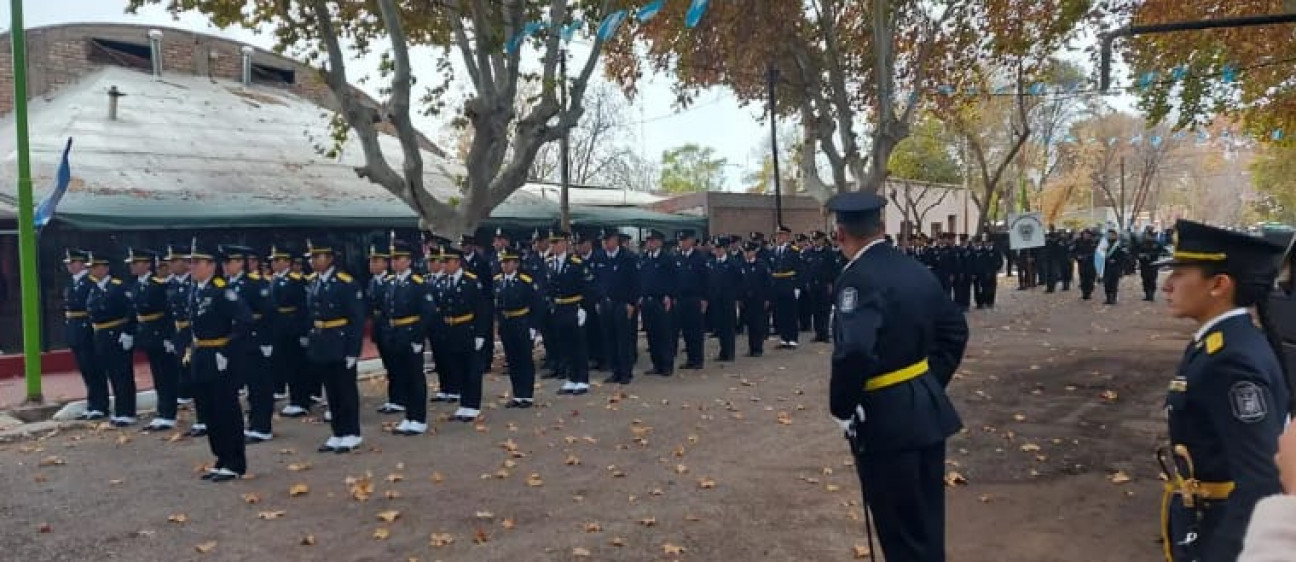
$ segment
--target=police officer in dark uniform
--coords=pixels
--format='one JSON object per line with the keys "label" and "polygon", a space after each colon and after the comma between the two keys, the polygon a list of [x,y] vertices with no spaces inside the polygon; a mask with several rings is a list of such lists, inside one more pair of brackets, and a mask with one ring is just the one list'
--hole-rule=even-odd
{"label": "police officer in dark uniform", "polygon": [[[531,276],[536,284],[537,293],[547,299],[549,270],[547,265],[549,254],[549,245],[547,233],[542,234],[538,229],[532,235],[531,248],[521,260],[520,271]],[[552,331],[552,320],[549,316],[549,308],[547,304],[532,311],[532,322],[540,333],[545,354],[541,368],[548,371],[541,378],[557,378],[561,375],[557,361],[556,345]]]}
{"label": "police officer in dark uniform", "polygon": [[134,331],[136,322],[133,305],[133,288],[110,274],[110,259],[101,253],[87,252],[87,262],[90,267],[90,276],[93,283],[86,304],[92,329],[95,349],[95,367],[99,369],[111,388],[113,396],[113,414],[109,419],[114,427],[132,426],[136,420],[136,389],[133,370]]}
{"label": "police officer in dark uniform", "polygon": [[218,274],[217,265],[220,255],[216,248],[195,240],[189,253],[193,269],[193,285],[189,294],[188,313],[191,341],[183,360],[192,372],[195,391],[195,404],[198,410],[205,413],[209,427],[208,432],[209,446],[216,459],[214,466],[201,478],[214,482],[238,479],[247,472],[243,426],[243,414],[237,394],[242,383],[234,371],[235,361],[233,354],[238,352],[240,341],[250,337],[253,320],[251,311],[236,291]]}
{"label": "police officer in dark uniform", "polygon": [[232,370],[246,386],[248,391],[249,418],[245,435],[249,445],[273,439],[272,422],[274,411],[274,376],[271,371],[274,339],[273,324],[276,307],[272,299],[269,282],[256,271],[247,270],[248,257],[257,254],[252,248],[235,245],[222,245],[220,249],[226,282],[248,307],[252,315],[252,322],[247,336],[229,345],[233,366]]}
{"label": "police officer in dark uniform", "polygon": [[533,355],[533,342],[538,336],[538,332],[531,322],[532,311],[543,303],[536,291],[534,280],[529,274],[519,272],[520,256],[505,247],[497,255],[500,262],[501,271],[494,280],[495,300],[495,309],[498,315],[499,334],[509,368],[512,393],[506,408],[530,408],[534,401],[535,369]]}
{"label": "police officer in dark uniform", "polygon": [[1094,260],[1098,243],[1093,237],[1093,231],[1087,228],[1080,231],[1079,237],[1075,242],[1072,254],[1076,262],[1076,266],[1078,270],[1080,287],[1083,300],[1090,300],[1095,287],[1097,275],[1096,264]]}
{"label": "police officer in dark uniform", "polygon": [[174,335],[174,322],[168,306],[167,284],[165,280],[154,275],[153,268],[158,254],[147,250],[128,248],[126,261],[135,279],[133,306],[136,320],[135,345],[147,355],[157,398],[157,415],[142,430],[151,431],[170,429],[175,426],[177,415],[177,389],[180,365],[172,339]]}
{"label": "police officer in dark uniform", "polygon": [[970,308],[972,301],[972,287],[974,280],[976,266],[975,259],[975,251],[968,239],[967,234],[960,235],[960,245],[951,247],[950,254],[952,262],[952,272],[954,301],[961,311],[967,312]]}
{"label": "police officer in dark uniform", "polygon": [[308,238],[306,246],[313,272],[307,279],[307,303],[311,326],[308,336],[307,357],[312,369],[322,379],[329,407],[331,436],[317,450],[321,452],[347,453],[356,450],[362,442],[359,419],[359,402],[356,367],[362,348],[365,317],[363,290],[355,278],[337,267],[334,243],[326,240],[316,243]]}
{"label": "police officer in dark uniform", "polygon": [[736,296],[742,281],[739,260],[732,257],[728,251],[729,239],[723,237],[716,240],[713,246],[713,259],[707,263],[707,301],[714,323],[714,332],[718,341],[719,353],[716,360],[722,362],[731,362],[735,360],[735,350]]}
{"label": "police officer in dark uniform", "polygon": [[441,317],[441,324],[431,331],[440,338],[432,344],[439,347],[443,363],[437,367],[444,370],[450,388],[445,389],[450,402],[457,399],[459,407],[451,418],[455,421],[474,422],[480,414],[482,387],[482,371],[478,364],[480,351],[485,345],[485,322],[478,317],[484,308],[480,301],[484,298],[483,288],[477,276],[462,266],[462,250],[443,245],[440,256],[445,274],[436,303]]}
{"label": "police officer in dark uniform", "polygon": [[808,289],[810,275],[817,266],[813,261],[817,256],[811,253],[813,249],[810,237],[804,233],[797,233],[794,238],[794,244],[801,258],[801,274],[798,279],[801,290],[797,300],[798,325],[801,332],[810,332],[813,328],[811,297]]}
{"label": "police officer in dark uniform", "polygon": [[593,267],[594,284],[593,293],[599,300],[599,318],[603,327],[605,349],[611,373],[604,382],[629,384],[633,377],[634,358],[637,345],[637,333],[634,321],[635,307],[640,295],[637,275],[637,260],[631,252],[622,246],[619,232],[610,229],[603,232],[603,249]]}
{"label": "police officer in dark uniform", "polygon": [[270,279],[271,301],[275,303],[275,311],[270,323],[273,337],[272,370],[274,374],[276,393],[286,386],[290,401],[279,413],[285,417],[301,417],[307,415],[311,407],[311,396],[318,393],[321,384],[305,364],[305,350],[309,343],[308,334],[310,327],[306,299],[306,284],[304,276],[292,271],[293,252],[282,245],[272,245],[267,255],[273,273]]}
{"label": "police officer in dark uniform", "polygon": [[387,378],[387,400],[377,408],[378,413],[388,414],[403,413],[406,408],[406,398],[401,395],[403,387],[393,379],[392,352],[386,344],[388,339],[384,333],[390,328],[388,321],[382,314],[387,300],[390,262],[390,242],[381,244],[375,242],[370,244],[368,252],[368,264],[370,277],[366,285],[365,294],[365,307],[370,317],[371,323],[370,336],[376,347]]}
{"label": "police officer in dark uniform", "polygon": [[[190,273],[191,262],[188,254],[191,244],[169,244],[165,258],[169,266],[170,276],[167,281],[167,290],[169,309],[174,321],[175,332],[172,340],[176,356],[182,358],[190,353],[192,342],[191,326],[189,316],[189,303],[194,285]],[[192,369],[182,365],[180,370],[177,402],[181,405],[193,405],[195,418],[187,435],[195,438],[206,436],[205,414],[194,405],[193,394],[194,381]]]}
{"label": "police officer in dark uniform", "polygon": [[433,295],[425,279],[412,271],[414,248],[408,242],[393,238],[388,249],[393,272],[386,282],[380,318],[385,324],[383,343],[389,354],[390,370],[388,374],[389,383],[393,387],[388,394],[403,398],[404,420],[391,431],[399,435],[418,435],[427,432],[427,384],[424,370],[424,350],[428,329],[436,329],[441,320]]}
{"label": "police officer in dark uniform", "polygon": [[811,236],[813,246],[807,253],[807,277],[806,288],[812,323],[815,334],[814,342],[829,343],[829,318],[831,314],[832,302],[831,295],[832,285],[840,271],[841,262],[837,258],[838,253],[830,247],[827,234],[821,231],[814,231]]}
{"label": "police officer in dark uniform", "polygon": [[1116,230],[1110,229],[1107,233],[1107,239],[1108,245],[1105,256],[1103,276],[1103,283],[1106,295],[1105,305],[1115,305],[1117,301],[1120,280],[1124,275],[1129,259],[1129,252],[1126,246],[1120,239]]}
{"label": "police officer in dark uniform", "polygon": [[[704,365],[705,349],[705,310],[709,306],[707,286],[707,270],[708,256],[696,248],[696,237],[692,231],[684,231],[679,237],[680,248],[675,257],[676,282],[675,321],[684,343],[686,362],[680,369],[702,369]],[[679,341],[672,338],[672,342]]]}
{"label": "police officer in dark uniform", "polygon": [[785,226],[779,226],[776,236],[777,244],[770,252],[769,263],[773,278],[772,299],[774,327],[780,338],[780,348],[787,349],[797,348],[799,339],[797,301],[800,295],[802,261],[798,249],[790,243],[791,229]]}
{"label": "police officer in dark uniform", "polygon": [[[580,303],[587,315],[584,330],[589,358],[593,369],[601,371],[609,371],[609,363],[603,342],[602,323],[598,310],[599,299],[595,295],[595,288],[592,279],[587,291],[587,298]],[[594,233],[585,231],[575,233],[576,254],[590,269],[591,276],[600,249],[596,248],[598,236]]]}
{"label": "police officer in dark uniform", "polygon": [[555,344],[559,363],[566,368],[567,380],[558,391],[559,394],[581,395],[589,391],[589,365],[584,334],[584,328],[589,319],[581,305],[589,293],[593,277],[588,264],[569,250],[568,234],[564,232],[553,232],[550,238],[551,245],[549,292],[550,313],[554,323],[555,337],[559,339]]}
{"label": "police officer in dark uniform", "polygon": [[481,286],[482,296],[478,301],[482,309],[478,311],[478,323],[482,325],[481,336],[484,340],[483,345],[477,351],[477,364],[483,373],[491,372],[494,354],[494,333],[495,329],[493,293],[491,264],[488,262],[488,258],[481,253],[475,238],[470,235],[462,235],[460,244],[462,249],[462,267],[473,274]]}
{"label": "police officer in dark uniform", "polygon": [[87,391],[87,409],[77,418],[83,420],[98,420],[104,418],[109,406],[108,384],[97,364],[94,353],[94,337],[86,305],[93,283],[90,278],[87,263],[88,257],[86,251],[66,248],[63,262],[71,278],[64,295],[65,319],[65,339],[73,354]]}
{"label": "police officer in dark uniform", "polygon": [[1045,244],[1042,250],[1042,258],[1039,269],[1040,273],[1044,280],[1046,293],[1054,293],[1060,280],[1060,270],[1058,266],[1061,260],[1060,256],[1062,247],[1059,238],[1059,234],[1051,224],[1045,236]]}
{"label": "police officer in dark uniform", "polygon": [[977,308],[994,308],[997,294],[998,272],[1003,266],[1004,257],[1002,253],[996,249],[988,238],[983,237],[977,252],[977,278],[976,282],[979,288],[980,300]]}
{"label": "police officer in dark uniform", "polygon": [[664,234],[654,229],[648,235],[645,250],[639,257],[639,268],[640,303],[647,340],[647,345],[652,367],[648,374],[671,376],[674,372],[676,348],[674,336],[673,319],[677,286],[675,261],[662,247]]}
{"label": "police officer in dark uniform", "polygon": [[834,346],[830,385],[830,412],[846,432],[864,491],[864,503],[873,514],[885,559],[910,562],[932,562],[945,560],[944,514],[945,441],[963,426],[945,390],[963,357],[968,337],[967,320],[925,270],[883,242],[882,208],[886,201],[870,193],[853,192],[836,195],[827,206],[837,214],[837,235],[843,254],[851,256],[835,286]]}
{"label": "police officer in dark uniform", "polygon": [[1159,269],[1155,264],[1167,253],[1166,248],[1157,239],[1153,227],[1147,226],[1138,247],[1137,258],[1143,289],[1145,296],[1144,301],[1153,302],[1157,288],[1157,280]]}
{"label": "police officer in dark uniform", "polygon": [[739,270],[741,280],[738,293],[741,318],[748,341],[748,357],[759,357],[763,355],[763,345],[769,334],[769,311],[773,288],[773,280],[768,262],[759,258],[760,247],[758,242],[748,241],[744,247],[743,257]]}
{"label": "police officer in dark uniform", "polygon": [[[1182,220],[1176,223],[1178,238],[1173,257],[1157,265],[1168,265],[1173,269],[1163,285],[1171,316],[1196,320],[1199,326],[1168,389],[1167,406],[1170,444],[1157,451],[1167,482],[1162,520],[1167,522],[1164,539],[1165,555],[1169,561],[1233,561],[1239,556],[1248,522],[1259,499],[1282,492],[1275,456],[1278,437],[1282,433],[1292,398],[1280,356],[1281,349],[1268,313],[1268,302],[1283,247],[1257,237]],[[1262,327],[1257,328],[1247,307],[1255,307]]]}
{"label": "police officer in dark uniform", "polygon": [[1059,272],[1059,280],[1061,284],[1062,291],[1069,291],[1074,277],[1074,271],[1072,263],[1072,254],[1074,250],[1074,234],[1071,230],[1060,231],[1059,238],[1061,247],[1057,256],[1058,261],[1056,266]]}

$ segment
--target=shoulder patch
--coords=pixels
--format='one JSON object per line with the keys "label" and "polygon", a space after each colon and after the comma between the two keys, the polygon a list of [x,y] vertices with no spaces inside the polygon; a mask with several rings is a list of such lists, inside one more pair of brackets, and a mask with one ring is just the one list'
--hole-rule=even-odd
{"label": "shoulder patch", "polygon": [[1229,401],[1233,416],[1244,423],[1254,423],[1264,420],[1268,415],[1265,393],[1259,386],[1252,382],[1242,381],[1233,384],[1230,388],[1229,395]]}
{"label": "shoulder patch", "polygon": [[464,277],[466,277],[472,280],[477,280],[479,276],[469,271],[465,270],[463,271]]}
{"label": "shoulder patch", "polygon": [[858,292],[856,288],[852,287],[847,287],[843,289],[839,298],[838,306],[838,310],[844,313],[850,313],[857,307],[858,301]]}
{"label": "shoulder patch", "polygon": [[351,283],[354,279],[348,273],[344,272],[337,272],[336,277],[340,280],[347,283]]}
{"label": "shoulder patch", "polygon": [[220,277],[216,277],[212,279],[212,283],[215,287],[219,288],[223,288],[227,285],[226,281]]}
{"label": "shoulder patch", "polygon": [[519,273],[518,278],[527,283],[532,283],[534,279],[530,276],[524,273]]}
{"label": "shoulder patch", "polygon": [[1215,354],[1224,348],[1224,338],[1222,332],[1216,331],[1207,335],[1204,341],[1207,354]]}
{"label": "shoulder patch", "polygon": [[411,279],[412,279],[414,283],[421,284],[425,282],[424,278],[421,275],[417,274],[411,274]]}

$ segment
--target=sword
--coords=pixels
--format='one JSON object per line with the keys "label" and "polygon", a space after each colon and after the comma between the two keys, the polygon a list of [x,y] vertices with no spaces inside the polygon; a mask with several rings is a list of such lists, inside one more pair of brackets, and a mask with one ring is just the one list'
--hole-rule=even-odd
{"label": "sword", "polygon": [[[852,415],[847,429],[843,434],[849,444],[856,463],[860,463],[865,452],[863,440],[858,430],[859,426],[864,422],[866,415],[862,405],[857,405],[855,411]],[[868,483],[861,482],[865,527],[868,544],[868,561],[874,562],[876,556],[868,497]]]}

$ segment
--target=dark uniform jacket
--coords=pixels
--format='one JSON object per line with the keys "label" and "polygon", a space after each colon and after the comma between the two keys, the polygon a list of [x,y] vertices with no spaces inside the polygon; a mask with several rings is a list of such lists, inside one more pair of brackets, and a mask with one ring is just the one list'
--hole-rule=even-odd
{"label": "dark uniform jacket", "polygon": [[438,282],[435,303],[439,311],[441,324],[432,329],[434,344],[448,351],[462,352],[473,351],[475,346],[475,338],[485,337],[486,321],[483,317],[483,288],[476,275],[462,268],[456,275],[446,275]]}
{"label": "dark uniform jacket", "polygon": [[707,267],[708,259],[706,254],[695,248],[687,256],[682,252],[675,254],[676,288],[676,297],[683,299],[698,299],[705,300],[707,296]]}
{"label": "dark uniform jacket", "polygon": [[387,295],[389,274],[382,274],[371,276],[364,294],[365,311],[374,319],[370,335],[373,342],[378,343],[385,342],[383,334],[388,327],[387,321],[383,316],[383,311]]}
{"label": "dark uniform jacket", "polygon": [[413,344],[421,344],[426,340],[429,329],[436,329],[441,321],[430,286],[422,276],[409,271],[403,276],[395,274],[389,275],[384,283],[383,301],[380,305],[381,314],[376,316],[375,323],[385,324],[382,331],[384,344],[390,349],[399,349],[403,352]]}
{"label": "dark uniform jacket", "polygon": [[738,288],[738,296],[742,301],[751,302],[760,302],[770,300],[773,283],[769,266],[764,260],[758,258],[752,261],[741,260],[737,266],[740,274],[741,283]]}
{"label": "dark uniform jacket", "polygon": [[167,282],[167,298],[175,329],[172,341],[178,355],[183,357],[191,344],[192,338],[190,316],[190,302],[192,292],[195,286],[190,275],[186,274],[182,276],[172,275]]}
{"label": "dark uniform jacket", "polygon": [[310,360],[317,363],[344,362],[347,357],[359,358],[363,344],[363,333],[365,318],[363,295],[360,286],[352,276],[344,272],[333,269],[322,275],[313,273],[307,277],[308,308],[311,321],[307,354]]}
{"label": "dark uniform jacket", "polygon": [[250,310],[252,315],[252,322],[246,343],[250,346],[273,346],[273,318],[277,311],[272,296],[269,282],[258,273],[252,272],[239,275],[236,279],[226,280],[230,287],[235,291]]}
{"label": "dark uniform jacket", "polygon": [[93,334],[87,309],[87,301],[94,282],[88,272],[72,278],[65,290],[64,304],[65,310],[65,340],[69,347],[92,345]]}
{"label": "dark uniform jacket", "polygon": [[[192,284],[187,309],[187,316],[190,322],[192,339],[187,346],[189,350],[185,358],[191,360],[194,355],[211,351],[224,354],[229,359],[229,347],[245,340],[250,336],[253,321],[251,311],[235,290],[222,277],[212,277],[204,287],[196,283]],[[195,375],[199,378],[214,376],[218,373],[197,369]],[[203,345],[207,342],[220,342],[226,340],[217,347]]]}
{"label": "dark uniform jacket", "polygon": [[776,246],[769,251],[769,259],[773,280],[773,289],[777,292],[786,293],[802,287],[802,272],[803,264],[799,249],[791,243],[781,247]]}
{"label": "dark uniform jacket", "polygon": [[[969,333],[964,316],[944,293],[940,284],[925,269],[891,247],[878,242],[845,267],[835,286],[833,325],[834,348],[830,387],[830,407],[834,418],[849,420],[861,404],[867,417],[856,430],[867,451],[881,452],[920,448],[939,443],[960,429],[962,424],[945,391],[963,357]],[[924,361],[930,365],[925,374],[898,384],[865,392],[868,380],[902,370]]]}
{"label": "dark uniform jacket", "polygon": [[294,343],[309,332],[310,324],[306,301],[306,282],[301,274],[289,271],[282,275],[272,276],[270,281],[271,297],[276,306],[276,313],[272,322],[272,330],[277,341]]}
{"label": "dark uniform jacket", "polygon": [[[594,279],[590,269],[589,264],[576,255],[568,253],[560,266],[554,271],[555,263],[550,265],[549,294],[549,301],[556,305],[570,305],[580,303],[587,297]],[[556,262],[558,257],[554,256],[550,258]]]}
{"label": "dark uniform jacket", "polygon": [[640,296],[646,298],[651,297],[656,298],[673,297],[677,295],[676,263],[673,256],[663,249],[659,249],[655,253],[646,251],[639,257],[639,286]]}
{"label": "dark uniform jacket", "polygon": [[133,292],[125,282],[112,276],[101,288],[99,281],[94,281],[86,303],[91,324],[94,330],[95,350],[103,350],[120,345],[119,338],[122,333],[134,334],[135,317],[133,306]]}
{"label": "dark uniform jacket", "polygon": [[732,303],[737,300],[742,280],[740,261],[732,256],[726,256],[724,261],[714,258],[707,262],[707,300],[713,303]]}
{"label": "dark uniform jacket", "polygon": [[[532,312],[538,308],[543,301],[537,293],[534,279],[526,273],[516,272],[510,277],[502,272],[494,277],[495,309],[500,320],[511,320],[520,318],[529,320],[533,318]],[[538,328],[538,326],[528,324],[527,328]]]}
{"label": "dark uniform jacket", "polygon": [[1214,526],[1213,531],[1204,528],[1196,548],[1204,561],[1235,560],[1241,550],[1243,537],[1254,506],[1261,498],[1282,492],[1274,458],[1278,436],[1282,433],[1290,399],[1281,369],[1262,331],[1252,325],[1249,314],[1241,314],[1223,320],[1208,329],[1200,340],[1190,345],[1170,386],[1166,403],[1171,444],[1187,446],[1195,471],[1192,477],[1207,483],[1233,482],[1235,487],[1224,504],[1209,508],[1202,527]]}
{"label": "dark uniform jacket", "polygon": [[602,251],[593,265],[593,271],[595,282],[594,292],[600,299],[605,298],[619,304],[633,304],[637,302],[640,295],[638,278],[636,278],[637,266],[637,261],[635,256],[625,248],[620,248],[615,257]]}
{"label": "dark uniform jacket", "polygon": [[135,345],[142,349],[159,349],[163,347],[163,342],[174,338],[175,328],[168,301],[168,285],[166,281],[151,274],[135,280],[133,304],[137,323],[135,337]]}

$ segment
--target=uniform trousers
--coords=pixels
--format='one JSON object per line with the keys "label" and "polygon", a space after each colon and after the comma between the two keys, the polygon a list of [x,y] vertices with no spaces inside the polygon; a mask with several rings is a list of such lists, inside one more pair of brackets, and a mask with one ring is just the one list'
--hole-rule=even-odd
{"label": "uniform trousers", "polygon": [[797,311],[797,298],[793,289],[783,289],[776,292],[774,302],[774,309],[773,313],[775,328],[781,341],[792,342],[797,342],[799,338]]}
{"label": "uniform trousers", "polygon": [[966,310],[971,306],[972,275],[961,273],[956,276],[953,286],[954,301],[961,309]]}
{"label": "uniform trousers", "polygon": [[628,310],[630,305],[605,298],[600,301],[599,318],[604,336],[604,349],[613,378],[628,382],[633,375],[634,355],[633,350],[637,343],[637,336],[632,319],[632,311]]}
{"label": "uniform trousers", "polygon": [[1089,299],[1095,289],[1097,273],[1092,258],[1080,261],[1079,270],[1080,287],[1082,294],[1082,298]]}
{"label": "uniform trousers", "polygon": [[248,403],[249,407],[248,430],[258,433],[271,434],[275,402],[274,397],[274,378],[271,372],[272,358],[264,356],[259,346],[249,342],[241,353],[241,363],[235,368],[245,382],[248,390]]}
{"label": "uniform trousers", "polygon": [[95,365],[102,373],[101,377],[106,380],[112,391],[113,399],[113,415],[117,417],[136,417],[136,387],[133,370],[133,351],[123,349],[119,341],[121,329],[95,331]]}
{"label": "uniform trousers", "polygon": [[[579,325],[579,303],[555,305],[552,314],[555,330],[558,361],[565,369],[567,380],[573,383],[582,383],[587,384],[589,380],[589,361],[587,352],[584,326]],[[586,326],[590,320],[587,315]]]}
{"label": "uniform trousers", "polygon": [[[483,312],[486,316],[486,329],[483,336],[484,341],[482,348],[476,351],[476,363],[483,373],[491,371],[494,357],[495,325],[495,313],[493,300],[487,298],[483,303],[484,310]],[[489,287],[486,294],[491,294]]]}
{"label": "uniform trousers", "polygon": [[705,325],[705,320],[702,308],[702,299],[697,297],[681,297],[675,301],[675,318],[684,343],[687,364],[693,366],[700,366],[704,364]]}
{"label": "uniform trousers", "polygon": [[96,360],[93,341],[72,347],[73,354],[87,391],[87,402],[86,411],[97,411],[105,414],[109,412],[109,389],[108,380],[105,373]]}
{"label": "uniform trousers", "polygon": [[239,383],[229,365],[225,371],[218,371],[216,363],[216,353],[229,353],[229,349],[194,348],[190,363],[194,392],[195,407],[205,413],[208,426],[208,438],[210,450],[217,460],[214,469],[224,468],[239,474],[246,474],[247,466],[245,450],[243,415],[238,397]]}
{"label": "uniform trousers", "polygon": [[1158,275],[1158,271],[1151,267],[1141,267],[1140,273],[1142,282],[1142,287],[1145,294],[1145,299],[1150,301],[1153,300],[1157,287]]}
{"label": "uniform trousers", "polygon": [[143,349],[150,363],[150,368],[157,398],[157,418],[175,421],[177,416],[177,387],[180,374],[180,367],[178,358],[174,354],[167,352],[161,344]]}
{"label": "uniform trousers", "polygon": [[[285,380],[288,388],[290,404],[306,410],[310,410],[312,394],[318,395],[320,384],[318,377],[307,368],[305,354],[298,339],[294,337],[283,337],[276,340],[273,349],[271,361],[277,384],[280,378]],[[276,392],[280,387],[276,386]]]}
{"label": "uniform trousers", "polygon": [[599,315],[597,303],[592,300],[584,300],[581,304],[582,309],[586,310],[587,320],[583,330],[586,340],[587,353],[589,357],[589,362],[596,366],[597,370],[606,370],[609,363],[604,349],[602,323]]}
{"label": "uniform trousers", "polygon": [[359,411],[359,401],[355,367],[348,368],[344,360],[313,363],[314,370],[322,379],[331,415],[330,426],[334,437],[360,436]]}
{"label": "uniform trousers", "polygon": [[533,399],[535,376],[535,366],[532,352],[533,346],[530,334],[531,329],[529,316],[525,315],[513,318],[503,318],[499,320],[499,334],[509,368],[509,374],[513,399]]}
{"label": "uniform trousers", "polygon": [[800,331],[810,331],[812,328],[812,300],[811,293],[807,287],[802,288],[801,294],[797,299],[798,322]]}
{"label": "uniform trousers", "polygon": [[479,406],[481,390],[480,374],[474,386],[472,374],[475,355],[471,342],[466,345],[443,345],[438,360],[438,371],[442,381],[442,393],[460,396],[459,402],[462,407],[473,408],[479,407],[472,405],[474,401],[472,395],[476,386],[476,401]]}
{"label": "uniform trousers", "polygon": [[886,560],[913,562],[941,562],[945,560],[945,485],[944,480],[945,442],[918,449],[881,452],[866,452],[862,455],[856,455],[855,462],[868,509],[872,512],[882,550]]}
{"label": "uniform trousers", "polygon": [[1103,278],[1103,283],[1108,302],[1114,303],[1117,298],[1120,280],[1123,274],[1122,268],[1122,264],[1108,264],[1104,267]]}
{"label": "uniform trousers", "polygon": [[671,310],[667,310],[663,298],[655,296],[644,296],[643,301],[643,320],[648,342],[648,350],[653,369],[656,373],[665,375],[673,373],[676,350]]}
{"label": "uniform trousers", "polygon": [[762,300],[744,299],[741,306],[742,323],[747,334],[749,355],[763,353],[763,345],[768,336],[769,329],[768,322],[768,315],[766,310],[767,302]]}
{"label": "uniform trousers", "polygon": [[446,351],[449,347],[448,341],[440,338],[436,338],[430,343],[438,381],[438,393],[449,395],[459,395],[461,391],[461,381],[456,378],[456,365],[451,365],[451,355]]}
{"label": "uniform trousers", "polygon": [[381,363],[386,373],[387,385],[388,402],[392,404],[403,406],[408,406],[407,402],[408,400],[404,394],[405,386],[394,378],[400,375],[395,374],[398,370],[393,364],[393,357],[397,352],[393,351],[385,342],[375,342],[378,351]]}
{"label": "uniform trousers", "polygon": [[735,326],[736,322],[735,303],[731,298],[721,298],[710,301],[708,310],[712,312],[711,316],[714,320],[714,332],[718,341],[719,347],[718,359],[722,361],[732,361],[735,356]]}
{"label": "uniform trousers", "polygon": [[423,369],[423,342],[417,342],[420,347],[416,353],[412,344],[387,346],[389,368],[388,373],[389,395],[399,396],[404,402],[399,404],[405,407],[405,419],[422,423],[426,423],[428,400],[426,378]]}
{"label": "uniform trousers", "polygon": [[832,307],[832,287],[830,283],[811,283],[807,289],[810,299],[812,322],[815,335],[815,341],[825,342],[829,340],[829,319]]}

